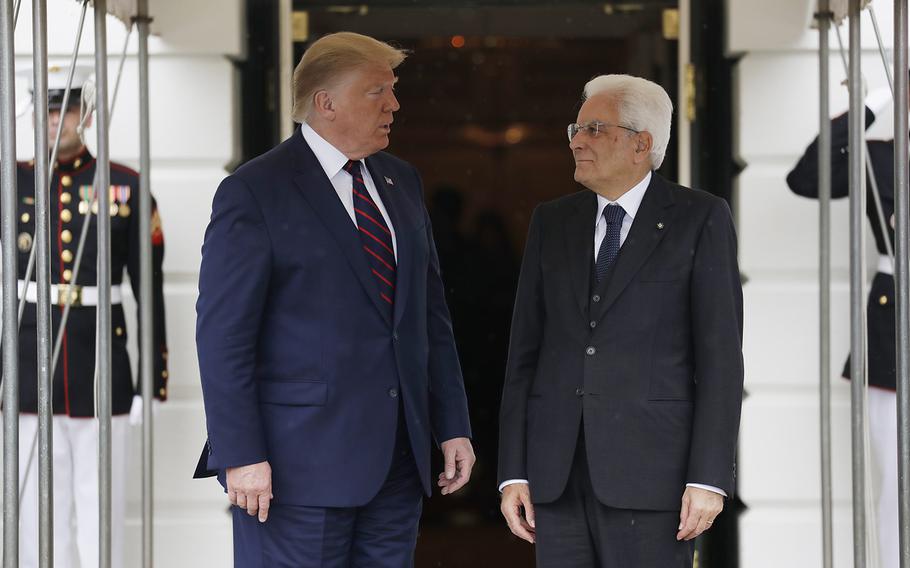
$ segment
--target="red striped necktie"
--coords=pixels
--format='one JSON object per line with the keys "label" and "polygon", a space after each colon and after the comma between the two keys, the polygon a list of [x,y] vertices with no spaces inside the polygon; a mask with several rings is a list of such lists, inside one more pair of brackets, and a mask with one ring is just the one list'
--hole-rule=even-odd
{"label": "red striped necktie", "polygon": [[388,305],[388,314],[391,319],[396,279],[396,263],[391,233],[378,207],[371,197],[365,185],[360,161],[348,160],[344,168],[353,178],[353,201],[356,220],[364,252],[378,287],[378,292],[384,305]]}

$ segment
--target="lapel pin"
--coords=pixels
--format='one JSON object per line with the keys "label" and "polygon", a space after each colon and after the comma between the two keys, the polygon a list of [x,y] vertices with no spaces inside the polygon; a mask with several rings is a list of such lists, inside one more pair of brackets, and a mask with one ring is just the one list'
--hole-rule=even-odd
{"label": "lapel pin", "polygon": [[393,186],[394,184],[391,178],[384,176],[385,181],[388,185]]}
{"label": "lapel pin", "polygon": [[662,222],[658,222],[656,227],[657,227],[658,230],[662,230],[664,228],[664,224]]}

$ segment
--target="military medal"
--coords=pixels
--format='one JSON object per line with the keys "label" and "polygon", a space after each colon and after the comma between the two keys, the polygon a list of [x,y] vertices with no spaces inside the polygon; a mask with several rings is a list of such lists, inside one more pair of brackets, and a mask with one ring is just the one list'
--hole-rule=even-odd
{"label": "military medal", "polygon": [[[131,191],[131,187],[127,185],[113,185],[109,187],[110,207],[109,211],[111,216],[115,216],[119,215],[125,217],[129,215],[129,208],[125,205],[129,199]],[[127,207],[124,214],[122,207]]]}
{"label": "military medal", "polygon": [[[90,205],[94,198],[94,189],[92,185],[82,185],[79,189],[79,195],[80,201],[78,207],[79,214],[85,215],[88,213]],[[96,212],[96,209],[92,210]]]}
{"label": "military medal", "polygon": [[125,203],[124,203],[119,206],[119,215],[124,218],[129,216],[131,211],[129,205]]}
{"label": "military medal", "polygon": [[23,232],[18,235],[17,242],[18,248],[21,252],[25,253],[30,251],[32,244],[32,237],[28,232]]}

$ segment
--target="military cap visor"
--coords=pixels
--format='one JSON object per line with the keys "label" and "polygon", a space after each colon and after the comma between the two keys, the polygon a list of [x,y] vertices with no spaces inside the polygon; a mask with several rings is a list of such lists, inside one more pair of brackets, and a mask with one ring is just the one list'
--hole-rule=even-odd
{"label": "military cap visor", "polygon": [[[59,111],[62,109],[65,93],[65,89],[48,89],[48,107],[50,111]],[[67,110],[75,109],[79,109],[81,102],[82,91],[81,88],[73,88],[70,92],[69,100],[67,102]]]}

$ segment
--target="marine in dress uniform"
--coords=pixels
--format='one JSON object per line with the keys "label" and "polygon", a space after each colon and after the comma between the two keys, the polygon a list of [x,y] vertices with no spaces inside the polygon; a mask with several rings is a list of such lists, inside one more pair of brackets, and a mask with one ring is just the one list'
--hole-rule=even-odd
{"label": "marine in dress uniform", "polygon": [[[51,264],[53,337],[56,341],[67,293],[73,299],[53,380],[53,421],[55,566],[89,566],[98,565],[98,426],[95,417],[95,377],[97,282],[97,214],[109,215],[111,221],[112,343],[113,527],[113,566],[121,565],[124,516],[129,415],[139,388],[134,382],[127,350],[127,330],[122,305],[124,268],[129,274],[133,293],[138,305],[140,278],[139,221],[139,173],[119,164],[110,163],[110,210],[99,212],[94,187],[96,161],[81,140],[80,114],[85,115],[80,89],[91,73],[91,67],[77,67],[67,110],[60,113],[68,68],[49,69],[49,138],[52,145],[58,128],[63,128],[58,161],[52,173],[49,204],[51,219]],[[18,250],[19,298],[25,293],[27,302],[20,330],[19,357],[20,387],[20,489],[22,493],[20,548],[21,566],[37,566],[37,456],[32,444],[37,430],[37,340],[36,311],[37,285],[34,277],[25,292],[25,274],[35,235],[35,162],[20,162],[17,169],[18,197]],[[164,244],[159,215],[153,202],[152,231],[154,370],[156,399],[166,400],[168,375],[162,278]],[[77,272],[76,255],[85,220],[90,213],[84,250]]]}
{"label": "marine in dress uniform", "polygon": [[[883,568],[898,568],[898,529],[896,440],[896,362],[893,264],[887,253],[886,242],[894,246],[894,230],[888,223],[883,228],[877,216],[871,181],[867,180],[867,217],[870,223],[879,257],[877,272],[873,278],[867,303],[868,359],[869,390],[868,396],[871,439],[880,477],[878,481],[881,491],[877,509],[879,553]],[[849,195],[848,115],[844,113],[831,121],[831,198],[843,198]],[[894,212],[893,162],[894,148],[892,140],[868,140],[868,151],[878,188],[885,220],[891,219]],[[818,198],[818,138],[816,138],[787,177],[787,183],[793,192],[804,197]],[[889,89],[871,92],[866,101],[865,122],[867,130],[876,118],[874,109],[882,109],[891,97]],[[844,378],[849,378],[850,363],[849,356],[842,373]]]}

